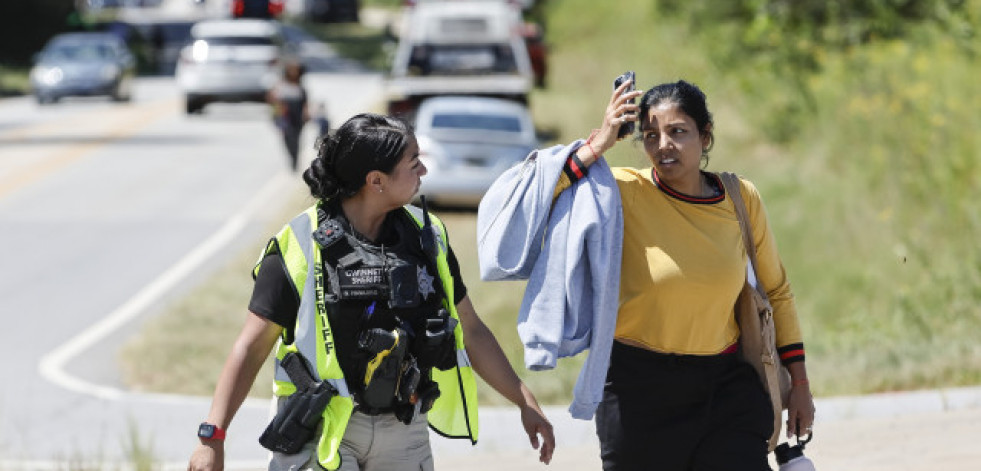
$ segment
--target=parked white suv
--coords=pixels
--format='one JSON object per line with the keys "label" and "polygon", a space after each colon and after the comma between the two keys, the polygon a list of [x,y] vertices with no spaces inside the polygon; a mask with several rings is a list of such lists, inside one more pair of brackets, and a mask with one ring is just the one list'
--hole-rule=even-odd
{"label": "parked white suv", "polygon": [[196,23],[191,29],[191,43],[182,49],[175,73],[178,84],[185,96],[186,112],[190,114],[199,113],[206,104],[213,102],[265,101],[266,93],[281,78],[283,45],[279,23],[267,20],[237,19],[233,20],[209,20]]}
{"label": "parked white suv", "polygon": [[520,34],[522,23],[520,10],[512,4],[498,0],[452,1],[443,0],[422,2],[406,9],[399,32],[400,38],[386,86],[388,113],[410,117],[421,101],[429,97],[444,95],[474,95],[504,98],[525,103],[533,85],[533,72],[524,39]]}

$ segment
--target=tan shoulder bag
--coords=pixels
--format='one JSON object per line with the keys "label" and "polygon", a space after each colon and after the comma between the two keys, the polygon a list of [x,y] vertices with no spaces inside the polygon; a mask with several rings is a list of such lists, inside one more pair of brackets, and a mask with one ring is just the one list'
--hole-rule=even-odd
{"label": "tan shoulder bag", "polygon": [[[774,417],[774,429],[769,441],[769,450],[772,451],[778,443],[783,423],[782,412],[786,407],[790,390],[790,376],[786,368],[780,363],[775,342],[776,335],[772,307],[755,271],[757,264],[756,251],[746,208],[740,189],[741,185],[737,176],[729,172],[722,172],[720,176],[726,190],[733,202],[742,233],[744,245],[749,259],[747,278],[735,304],[735,316],[740,328],[740,345],[743,356],[756,370],[771,400]],[[750,281],[750,274],[754,277],[755,287]]]}

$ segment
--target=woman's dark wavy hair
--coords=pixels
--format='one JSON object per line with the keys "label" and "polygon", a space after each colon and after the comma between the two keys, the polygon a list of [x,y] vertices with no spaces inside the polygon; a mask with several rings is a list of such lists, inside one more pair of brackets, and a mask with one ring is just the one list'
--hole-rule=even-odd
{"label": "woman's dark wavy hair", "polygon": [[337,197],[347,198],[356,194],[365,183],[365,178],[368,173],[375,170],[390,174],[395,167],[410,144],[415,139],[411,126],[401,119],[370,113],[363,113],[352,117],[333,133],[321,137],[317,144],[317,156],[303,174],[303,178],[314,197],[324,200]]}
{"label": "woman's dark wavy hair", "polygon": [[[714,145],[714,135],[709,127],[713,122],[712,114],[708,111],[706,95],[696,85],[682,80],[676,82],[660,84],[647,91],[640,100],[639,111],[642,125],[647,118],[649,109],[664,103],[675,103],[689,116],[694,120],[700,133],[708,133],[710,139],[709,150]],[[638,126],[641,133],[644,126]]]}

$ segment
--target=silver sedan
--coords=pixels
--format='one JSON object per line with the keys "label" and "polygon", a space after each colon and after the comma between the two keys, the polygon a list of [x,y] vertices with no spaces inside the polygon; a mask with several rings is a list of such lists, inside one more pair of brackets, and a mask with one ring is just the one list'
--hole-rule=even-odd
{"label": "silver sedan", "polygon": [[102,95],[109,96],[116,101],[129,101],[131,97],[131,81],[135,74],[135,60],[123,41],[116,36],[108,33],[84,32],[60,34],[51,39],[37,56],[35,66],[31,69],[30,78],[34,96],[40,104],[47,104],[69,96],[93,96]]}
{"label": "silver sedan", "polygon": [[427,201],[442,205],[476,207],[486,191],[497,177],[511,166],[521,161],[539,144],[530,112],[523,104],[501,99],[472,96],[445,96],[430,98],[421,103],[416,114],[415,129],[420,151],[420,159],[429,171],[422,179],[419,194],[426,195]]}

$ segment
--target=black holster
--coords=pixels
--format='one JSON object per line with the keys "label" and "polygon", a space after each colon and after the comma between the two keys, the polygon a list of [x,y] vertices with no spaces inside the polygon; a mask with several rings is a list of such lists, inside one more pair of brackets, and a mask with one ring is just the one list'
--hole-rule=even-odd
{"label": "black holster", "polygon": [[309,371],[306,361],[299,353],[288,352],[280,363],[298,390],[286,399],[271,422],[259,438],[260,445],[270,450],[287,454],[297,454],[314,436],[323,413],[331,398],[337,395],[337,391],[328,381],[317,381]]}
{"label": "black holster", "polygon": [[449,313],[444,307],[437,312],[426,318],[423,335],[416,335],[413,346],[413,352],[417,358],[421,369],[436,368],[440,370],[446,370],[456,366],[456,354],[454,330],[458,322],[455,318],[451,317]]}

